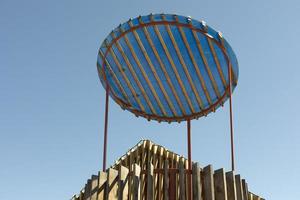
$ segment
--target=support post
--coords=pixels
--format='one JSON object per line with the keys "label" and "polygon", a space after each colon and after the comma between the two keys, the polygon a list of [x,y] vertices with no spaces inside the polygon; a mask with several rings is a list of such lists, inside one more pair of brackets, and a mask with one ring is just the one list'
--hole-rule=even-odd
{"label": "support post", "polygon": [[191,123],[189,118],[187,121],[187,133],[188,149],[188,174],[187,172],[188,178],[188,200],[191,200],[192,191],[191,178],[192,172],[191,174],[192,170],[192,166],[191,151]]}
{"label": "support post", "polygon": [[235,169],[234,152],[234,138],[233,125],[233,121],[232,104],[232,77],[231,68],[231,64],[228,65],[229,82],[229,101],[230,121],[230,134],[231,150],[231,161],[232,171],[236,170]]}
{"label": "support post", "polygon": [[109,87],[107,83],[106,86],[106,91],[105,108],[105,114],[104,131],[104,137],[103,154],[103,167],[102,171],[105,172],[106,168],[106,164],[107,148],[107,132],[108,120],[108,116],[109,100]]}

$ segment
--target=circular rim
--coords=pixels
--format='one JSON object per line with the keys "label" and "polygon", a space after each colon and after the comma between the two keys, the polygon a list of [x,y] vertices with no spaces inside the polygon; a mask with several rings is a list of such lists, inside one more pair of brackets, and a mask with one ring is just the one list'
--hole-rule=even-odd
{"label": "circular rim", "polygon": [[[105,59],[110,50],[115,43],[125,35],[134,31],[140,28],[151,26],[160,25],[172,25],[177,27],[181,27],[188,28],[202,34],[209,40],[210,40],[219,47],[223,54],[227,64],[227,70],[232,69],[232,64],[225,48],[223,44],[218,40],[211,35],[206,31],[200,28],[195,27],[191,24],[186,24],[176,21],[170,21],[164,20],[160,21],[154,21],[142,23],[136,26],[134,26],[127,30],[120,32],[122,33],[113,39],[106,48],[107,48],[104,54],[101,68],[103,76],[103,80],[105,84],[104,87],[110,87],[106,77],[105,68],[106,64],[105,63]],[[150,121],[151,119],[156,120],[159,122],[164,121],[169,122],[179,122],[193,119],[197,119],[203,116],[207,116],[210,112],[215,111],[218,107],[223,105],[229,95],[229,83],[225,87],[224,93],[218,100],[207,108],[193,114],[173,117],[163,116],[152,114],[148,114],[140,110],[133,109],[130,104],[125,103],[124,101],[119,98],[110,90],[109,91],[110,96],[120,105],[122,109],[128,110],[134,114],[138,117],[140,116],[145,118]],[[233,90],[237,84],[237,80],[232,80]],[[223,38],[219,33],[219,38],[222,42]],[[99,76],[101,80],[100,72],[97,66]],[[131,20],[127,21],[130,22]]]}

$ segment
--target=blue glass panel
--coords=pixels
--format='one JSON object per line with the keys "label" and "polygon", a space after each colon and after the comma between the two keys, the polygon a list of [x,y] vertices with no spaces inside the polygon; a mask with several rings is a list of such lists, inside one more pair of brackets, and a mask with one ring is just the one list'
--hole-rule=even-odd
{"label": "blue glass panel", "polygon": [[[144,30],[138,29],[137,32],[143,44],[148,55],[149,56],[152,63],[153,64],[158,76],[161,81],[163,86],[165,89],[167,94],[175,108],[177,114],[182,115],[181,111],[171,90],[167,82],[167,80],[162,69],[164,66],[160,66],[159,62],[156,57],[143,31]],[[159,45],[156,45],[156,49],[158,46]]]}
{"label": "blue glass panel", "polygon": [[[106,56],[106,62],[110,64],[111,70],[105,65],[105,73],[107,81],[111,88],[113,99],[117,98],[125,102],[130,105],[127,109],[137,114],[134,110],[141,111],[141,106],[145,108],[145,115],[156,115],[163,119],[167,118],[172,121],[172,117],[185,117],[189,115],[200,114],[201,110],[195,94],[199,95],[202,101],[204,109],[209,109],[211,108],[206,97],[203,86],[200,81],[198,71],[199,70],[213,104],[220,100],[217,96],[211,80],[200,53],[195,39],[190,28],[182,27],[185,36],[188,44],[185,43],[177,26],[169,24],[173,36],[175,41],[172,41],[165,25],[155,25],[157,26],[172,60],[175,66],[172,67],[164,49],[154,30],[152,23],[164,21],[172,23],[176,21],[178,23],[184,25],[188,24],[198,29],[202,30],[206,29],[209,35],[222,45],[218,32],[208,26],[204,26],[202,22],[184,16],[168,14],[155,14],[155,15],[140,16],[141,22],[147,25],[144,29],[148,30],[150,38],[159,56],[159,58],[154,54],[153,50],[144,33],[143,28],[139,28],[135,30],[138,35],[153,66],[164,88],[176,111],[176,115],[174,115],[168,102],[160,87],[146,58],[144,53],[135,38],[131,30],[132,27],[136,27],[140,25],[139,19],[135,18],[128,22],[122,24],[113,30],[113,35],[112,33],[107,36],[106,41],[111,48],[121,66],[121,71],[110,53],[106,54],[108,49],[105,42],[102,43],[99,52]],[[221,97],[225,94],[225,88],[223,83],[214,57],[207,41],[207,36],[197,31],[197,36],[203,49],[204,54],[207,61],[209,70],[211,73]],[[225,53],[231,62],[235,78],[238,79],[238,64],[236,56],[228,43],[224,38],[223,42],[226,52],[223,52],[217,44],[212,42],[217,58],[226,81],[228,83],[228,65],[225,57]],[[103,61],[101,55],[98,55],[97,66],[101,83],[105,87],[104,76],[102,72]],[[122,37],[116,42],[121,46],[133,72],[130,72],[129,67],[121,53],[113,42],[115,37]],[[191,102],[195,112],[192,112],[187,102],[187,98],[184,94],[179,83],[178,77],[182,83],[187,95]],[[126,77],[132,86],[133,92],[128,86],[122,74],[123,72]],[[155,112],[154,114],[145,98],[146,96],[154,107]],[[119,85],[112,74],[114,74],[121,85],[126,95],[124,96]],[[167,115],[162,114],[162,109],[157,100],[158,97]],[[123,36],[127,37],[132,47],[132,50],[125,41]],[[179,98],[179,103],[174,94],[173,87]],[[177,45],[179,52],[176,52],[174,45]],[[196,64],[192,61],[191,54],[194,57]],[[167,82],[167,77],[170,79],[171,85]],[[195,87],[197,91],[193,91],[191,85]],[[139,105],[136,99],[139,99],[142,105]],[[141,87],[146,92],[142,95]],[[141,86],[138,86],[136,79],[140,82]],[[189,52],[186,44],[192,50]],[[158,59],[161,59],[162,64],[161,66]],[[182,56],[183,62],[178,58]],[[179,77],[174,74],[176,70]],[[184,110],[178,105],[182,104]],[[154,92],[149,85],[153,86]],[[191,79],[189,82],[187,74]],[[133,74],[137,76],[135,80]],[[153,95],[157,93],[157,98]],[[137,55],[137,59],[133,56]],[[227,96],[223,99],[227,100]],[[142,71],[146,72],[143,75]],[[218,104],[215,108],[219,107]],[[128,32],[120,36],[127,31]]]}

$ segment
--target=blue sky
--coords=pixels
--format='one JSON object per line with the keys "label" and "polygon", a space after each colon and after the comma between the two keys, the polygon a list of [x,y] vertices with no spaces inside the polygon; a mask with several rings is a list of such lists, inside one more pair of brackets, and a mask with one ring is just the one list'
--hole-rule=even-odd
{"label": "blue sky", "polygon": [[[119,1],[38,1],[30,0],[26,1],[0,0],[0,190],[1,200],[13,200],[21,196],[25,200],[37,200],[68,199],[80,190],[89,176],[101,169],[102,163],[103,122],[105,93],[98,79],[96,68],[97,51],[102,41],[113,28],[132,17],[153,13],[173,13],[192,16],[193,18],[205,21],[216,30],[220,30],[236,52],[240,68],[239,82],[233,96],[237,172],[247,179],[251,191],[271,200],[298,200],[300,193],[299,187],[300,173],[300,135],[299,121],[300,106],[297,101],[300,97],[299,66],[300,2],[295,0],[278,1],[274,0],[263,1],[259,0],[245,1],[236,0],[220,1],[213,0],[207,1],[139,1],[135,0]],[[108,163],[110,164],[143,138],[148,138],[182,155],[186,155],[186,124],[160,124],[135,117],[130,113],[122,110],[111,100],[109,122],[109,148]],[[215,169],[221,168],[230,169],[228,103],[224,107],[206,117],[192,122],[193,159],[202,165],[213,164]]]}

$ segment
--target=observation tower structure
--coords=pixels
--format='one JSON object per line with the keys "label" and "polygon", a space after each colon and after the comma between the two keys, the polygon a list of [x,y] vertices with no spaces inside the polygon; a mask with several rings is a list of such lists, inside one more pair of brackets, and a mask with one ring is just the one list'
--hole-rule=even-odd
{"label": "observation tower structure", "polygon": [[[234,140],[232,94],[238,82],[239,70],[237,59],[233,50],[222,34],[209,26],[203,21],[199,21],[189,17],[170,14],[152,14],[131,19],[115,28],[105,39],[100,47],[97,59],[97,67],[99,78],[106,92],[105,107],[102,172],[91,177],[82,192],[72,198],[84,200],[89,199],[93,200],[104,199],[172,199],[236,200],[261,199],[260,197],[249,192],[246,181],[241,179],[240,175],[235,175]],[[175,123],[187,123],[187,158],[180,156],[148,140],[142,141],[117,161],[115,165],[108,168],[106,164],[108,143],[109,102],[110,98],[119,105],[122,109],[127,110],[136,116],[160,122]],[[208,115],[224,105],[229,99],[229,112],[230,140],[231,153],[229,157],[231,161],[231,171],[226,173],[223,169],[213,171],[211,165],[204,168],[192,162],[191,129],[191,121]]]}

